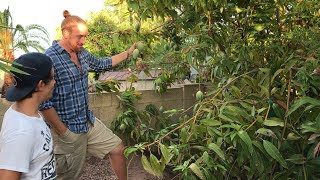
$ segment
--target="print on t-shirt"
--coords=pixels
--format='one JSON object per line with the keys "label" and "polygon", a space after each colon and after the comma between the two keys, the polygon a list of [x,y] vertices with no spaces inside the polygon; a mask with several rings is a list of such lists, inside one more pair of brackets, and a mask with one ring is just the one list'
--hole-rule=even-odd
{"label": "print on t-shirt", "polygon": [[[50,154],[50,158],[51,157],[48,163],[45,164],[41,169],[41,180],[52,180],[57,178],[56,170],[55,161],[53,150],[52,150]],[[49,151],[50,149],[52,139],[49,128],[47,126],[46,128],[46,132],[42,131],[41,130],[41,134],[45,140],[43,146],[43,150],[45,151]]]}
{"label": "print on t-shirt", "polygon": [[55,161],[53,153],[53,151],[49,154],[51,154],[51,158],[50,161],[41,168],[41,179],[44,180],[52,180],[56,178],[56,172]]}
{"label": "print on t-shirt", "polygon": [[47,126],[46,131],[48,132],[44,133],[45,132],[41,131],[41,135],[45,138],[45,142],[43,146],[43,150],[48,151],[49,151],[50,147],[50,143],[52,138],[51,138],[49,129],[48,128]]}

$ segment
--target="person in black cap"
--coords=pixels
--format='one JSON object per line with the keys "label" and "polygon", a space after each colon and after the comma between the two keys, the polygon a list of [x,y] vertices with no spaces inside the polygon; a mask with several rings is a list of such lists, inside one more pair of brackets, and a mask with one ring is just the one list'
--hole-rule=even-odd
{"label": "person in black cap", "polygon": [[0,180],[28,179],[32,180],[37,179],[44,179],[48,180],[57,178],[55,159],[53,151],[53,143],[50,130],[38,110],[40,103],[52,97],[53,90],[55,85],[54,75],[51,58],[41,53],[28,53],[19,57],[12,66],[21,70],[26,73],[11,72],[13,76],[13,85],[9,87],[5,97],[9,101],[14,102],[6,112],[2,124],[2,128],[0,134]]}

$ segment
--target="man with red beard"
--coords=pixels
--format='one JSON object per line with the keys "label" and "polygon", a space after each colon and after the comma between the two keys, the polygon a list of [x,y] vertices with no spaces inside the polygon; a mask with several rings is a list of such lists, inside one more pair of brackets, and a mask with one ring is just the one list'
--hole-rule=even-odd
{"label": "man with red beard", "polygon": [[117,136],[98,119],[93,115],[92,111],[88,109],[88,69],[99,72],[111,69],[114,66],[130,57],[137,44],[134,44],[126,51],[108,58],[103,58],[99,59],[95,57],[84,48],[85,41],[88,34],[88,28],[86,22],[78,16],[70,15],[69,11],[64,11],[64,19],[61,24],[62,38],[60,41],[54,41],[52,46],[47,49],[45,53],[52,59],[55,72],[56,87],[54,90],[52,98],[41,105],[40,109],[45,118],[50,125],[53,131],[54,137],[56,136],[55,152],[57,161],[57,168],[58,178],[69,180],[78,178],[82,171],[86,156],[88,154],[101,158],[110,158],[111,164],[119,180],[123,180],[127,178],[126,165],[126,160],[123,154],[124,149],[124,145],[119,137]]}

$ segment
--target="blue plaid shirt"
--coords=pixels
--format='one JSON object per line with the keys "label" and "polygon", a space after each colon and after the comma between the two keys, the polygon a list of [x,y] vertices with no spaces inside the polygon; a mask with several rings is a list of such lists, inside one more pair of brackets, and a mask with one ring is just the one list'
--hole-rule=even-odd
{"label": "blue plaid shirt", "polygon": [[46,50],[45,54],[52,58],[55,73],[54,77],[56,81],[56,86],[53,93],[53,96],[50,100],[46,101],[40,105],[40,110],[48,109],[54,107],[62,121],[72,132],[79,133],[88,132],[88,125],[87,121],[88,119],[93,125],[95,118],[91,110],[89,110],[88,97],[88,70],[98,71],[98,72],[107,70],[112,68],[112,62],[111,58],[107,58],[101,59],[96,58],[91,54],[84,48],[77,54],[82,68],[82,72],[78,69],[74,62],[72,61],[68,52],[59,45],[57,41],[54,41],[52,46]]}

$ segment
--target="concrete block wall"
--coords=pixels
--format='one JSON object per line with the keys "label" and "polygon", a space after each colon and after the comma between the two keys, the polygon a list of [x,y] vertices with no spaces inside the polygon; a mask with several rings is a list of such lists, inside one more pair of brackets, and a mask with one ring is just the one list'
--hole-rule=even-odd
{"label": "concrete block wall", "polygon": [[7,101],[3,98],[0,98],[0,128],[1,130],[2,122],[3,118],[6,111],[8,109],[12,103],[11,103]]}
{"label": "concrete block wall", "polygon": [[[138,110],[144,109],[147,104],[153,104],[159,107],[162,106],[165,110],[170,109],[187,109],[192,106],[195,102],[195,94],[198,90],[198,84],[190,84],[179,87],[168,89],[167,93],[161,94],[154,91],[156,90],[141,90],[142,96],[141,94],[141,99],[137,101],[135,105]],[[116,118],[117,114],[121,111],[118,98],[117,99],[116,93],[99,93],[101,94],[93,93],[89,93],[89,107],[99,119],[109,127],[110,127],[112,121]],[[1,126],[4,113],[9,107],[11,103],[8,102],[4,99],[0,99],[0,118]],[[191,114],[192,107],[189,112]]]}

